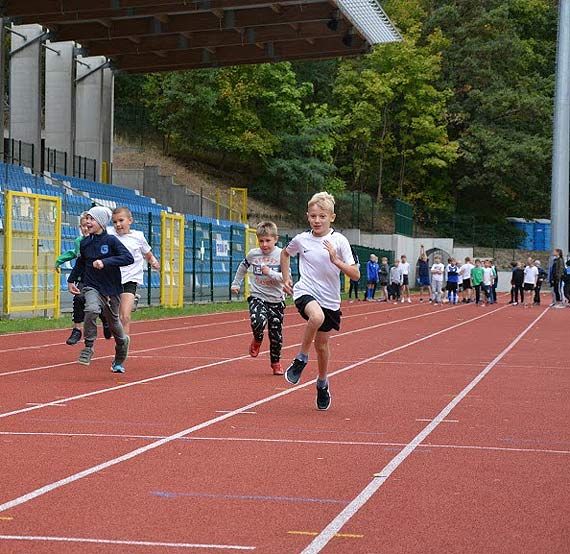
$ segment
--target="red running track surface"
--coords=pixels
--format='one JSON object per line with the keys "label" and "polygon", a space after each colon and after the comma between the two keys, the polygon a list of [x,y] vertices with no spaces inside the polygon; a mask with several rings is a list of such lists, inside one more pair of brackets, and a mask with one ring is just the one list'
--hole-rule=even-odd
{"label": "red running track surface", "polygon": [[[570,378],[563,348],[570,314],[563,310],[463,306],[438,308],[427,305],[345,304],[342,330],[331,337],[331,411],[319,413],[314,406],[315,355],[296,388],[271,374],[267,350],[254,360],[247,356],[250,334],[246,312],[133,323],[131,352],[125,376],[109,372],[114,345],[101,339],[96,344],[96,357],[89,368],[75,363],[80,348],[63,345],[67,331],[0,336],[2,359],[0,409],[0,553],[262,552],[271,554],[300,552],[353,553],[555,553],[568,551],[570,536],[568,511],[570,450],[569,411]],[[295,310],[287,310],[283,363],[295,356],[304,326]]]}

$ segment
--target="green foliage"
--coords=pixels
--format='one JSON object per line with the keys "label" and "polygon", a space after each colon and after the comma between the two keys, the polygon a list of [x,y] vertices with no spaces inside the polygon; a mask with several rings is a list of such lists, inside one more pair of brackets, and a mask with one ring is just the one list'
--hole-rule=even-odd
{"label": "green foliage", "polygon": [[221,165],[231,162],[251,178],[250,194],[291,209],[292,215],[304,214],[304,199],[320,188],[350,199],[355,190],[378,203],[397,196],[415,204],[417,214],[434,226],[442,224],[441,214],[468,214],[493,226],[507,215],[538,217],[548,214],[552,108],[556,25],[556,0],[385,0],[381,3],[404,37],[404,42],[377,46],[367,55],[351,59],[255,65],[142,76],[120,76],[117,81],[117,107],[126,112],[139,109],[148,124],[164,136],[165,149],[179,156],[197,158],[204,154]]}

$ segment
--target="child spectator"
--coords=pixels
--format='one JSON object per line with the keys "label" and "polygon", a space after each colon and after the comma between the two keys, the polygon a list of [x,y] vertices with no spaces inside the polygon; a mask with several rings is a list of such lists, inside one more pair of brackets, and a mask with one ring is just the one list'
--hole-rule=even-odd
{"label": "child spectator", "polygon": [[367,293],[366,300],[373,302],[379,278],[379,271],[378,258],[374,254],[370,254],[370,258],[367,264]]}
{"label": "child spectator", "polygon": [[483,282],[482,286],[485,296],[486,300],[488,304],[494,304],[493,295],[493,291],[492,289],[494,281],[494,274],[492,266],[490,260],[485,260],[483,270]]}
{"label": "child spectator", "polygon": [[512,271],[512,278],[511,282],[513,293],[514,291],[512,304],[516,306],[519,302],[519,295],[520,297],[520,302],[524,304],[524,292],[527,288],[523,285],[526,283],[526,271],[523,267],[522,262],[517,262]]}
{"label": "child spectator", "polygon": [[[355,280],[349,279],[349,285],[348,298],[351,299],[352,297],[352,292],[354,292],[355,298],[358,301],[359,280]],[[354,259],[359,270],[360,270],[360,264],[358,256],[356,252],[351,245],[351,251]]]}
{"label": "child spectator", "polygon": [[473,287],[475,291],[475,302],[478,307],[480,305],[481,295],[481,289],[483,281],[484,275],[484,271],[480,260],[475,258],[475,265],[471,272],[471,280]]}
{"label": "child spectator", "polygon": [[558,305],[562,302],[562,297],[561,292],[565,270],[565,266],[563,257],[563,253],[561,249],[553,249],[553,260],[551,266],[550,266],[549,281],[552,291],[553,300],[550,307],[554,307]]}
{"label": "child spectator", "polygon": [[432,288],[433,300],[436,305],[441,305],[442,301],[442,293],[445,268],[442,262],[442,259],[440,255],[436,255],[434,258],[434,263],[431,268],[432,284]]}
{"label": "child spectator", "polygon": [[565,273],[563,277],[563,291],[565,299],[567,304],[570,304],[570,258],[566,263],[565,269]]}
{"label": "child spectator", "polygon": [[451,260],[447,268],[447,285],[446,285],[448,301],[450,303],[457,304],[458,296],[458,291],[459,269],[456,263],[455,258],[451,258]]}
{"label": "child spectator", "polygon": [[491,288],[492,299],[492,303],[496,303],[497,301],[497,294],[498,278],[498,274],[496,268],[495,262],[494,260],[490,260],[490,265],[492,270],[493,278],[493,282]]}
{"label": "child spectator", "polygon": [[401,274],[402,295],[401,302],[404,303],[407,296],[407,302],[411,303],[409,280],[410,265],[408,261],[406,255],[402,255],[401,258],[400,270]]}
{"label": "child spectator", "polygon": [[390,297],[394,300],[394,304],[397,304],[401,294],[402,278],[402,274],[400,268],[400,261],[396,258],[393,265],[390,269]]}
{"label": "child spectator", "polygon": [[534,263],[538,270],[537,286],[535,287],[534,298],[534,305],[539,306],[540,304],[540,294],[542,285],[546,279],[548,275],[546,271],[541,267],[541,263],[538,259]]}
{"label": "child spectator", "polygon": [[[524,287],[523,292],[527,292],[526,297],[526,301],[524,298],[520,298],[525,308],[531,306],[532,298],[532,294],[535,289],[537,285],[538,275],[538,268],[532,262],[530,258],[524,270],[523,276],[524,278]],[[522,266],[522,263],[519,265]]]}
{"label": "child spectator", "polygon": [[[330,355],[329,344],[329,332],[334,329],[340,330],[340,286],[339,277],[341,272],[353,280],[359,279],[360,273],[353,258],[348,241],[345,237],[330,227],[336,218],[333,196],[325,192],[315,194],[309,201],[307,216],[312,230],[297,235],[281,253],[281,263],[285,293],[293,293],[295,304],[301,315],[307,322],[300,351],[285,373],[286,380],[292,384],[297,384],[308,361],[310,346],[314,342],[318,360],[317,398],[316,405],[319,410],[328,410],[331,403],[328,378],[328,368]],[[293,286],[289,273],[290,263],[290,255],[299,254],[300,280]]]}
{"label": "child spectator", "polygon": [[245,275],[251,267],[249,280],[250,294],[248,298],[251,328],[253,333],[253,338],[249,348],[249,355],[257,358],[264,338],[264,330],[267,326],[270,345],[270,363],[274,375],[283,375],[284,373],[280,360],[283,339],[282,333],[285,308],[280,260],[282,248],[275,246],[279,238],[277,227],[273,222],[267,221],[258,224],[256,231],[259,247],[251,249],[238,267],[231,288],[233,293],[238,294]]}
{"label": "child spectator", "polygon": [[382,290],[383,298],[378,301],[383,302],[388,302],[389,298],[388,290],[390,278],[390,268],[387,257],[382,257],[380,266],[379,267],[379,284]]}
{"label": "child spectator", "polygon": [[462,301],[464,303],[468,303],[472,302],[472,290],[471,273],[474,266],[471,262],[471,258],[467,256],[464,260],[464,264],[460,268],[460,274],[463,282]]}
{"label": "child spectator", "polygon": [[431,303],[430,278],[430,269],[428,259],[423,245],[421,245],[419,258],[417,263],[418,273],[418,277],[417,279],[419,287],[420,302],[424,301],[423,294],[427,291],[428,298]]}
{"label": "child spectator", "polygon": [[96,206],[90,209],[86,217],[86,226],[90,235],[80,242],[80,255],[68,279],[68,289],[73,294],[80,294],[81,290],[74,284],[81,274],[83,285],[83,293],[85,297],[84,347],[80,353],[79,364],[89,365],[94,353],[94,345],[97,335],[96,318],[102,313],[115,340],[115,356],[114,363],[122,366],[128,355],[129,337],[124,333],[119,316],[120,297],[122,290],[120,267],[134,263],[133,257],[117,237],[107,234],[106,229],[111,220],[111,212],[108,208]]}
{"label": "child spectator", "polygon": [[[123,287],[120,305],[120,318],[125,334],[130,336],[131,313],[134,309],[138,287],[144,283],[144,259],[156,270],[160,270],[160,264],[153,254],[151,248],[142,232],[137,230],[130,230],[134,220],[130,209],[126,207],[116,207],[112,213],[113,228],[108,229],[109,234],[117,237],[132,255],[134,259],[134,263],[130,265],[121,267],[121,279]],[[113,362],[112,365],[116,373],[124,373],[124,369],[121,364]]]}

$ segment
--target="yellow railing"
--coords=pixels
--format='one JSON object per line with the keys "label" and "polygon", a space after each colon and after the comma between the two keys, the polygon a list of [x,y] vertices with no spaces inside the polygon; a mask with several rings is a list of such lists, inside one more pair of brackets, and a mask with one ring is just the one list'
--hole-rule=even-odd
{"label": "yellow railing", "polygon": [[161,305],[169,307],[179,307],[183,306],[184,293],[184,230],[185,224],[183,215],[178,214],[171,214],[163,211],[161,214],[161,254],[160,299]]}

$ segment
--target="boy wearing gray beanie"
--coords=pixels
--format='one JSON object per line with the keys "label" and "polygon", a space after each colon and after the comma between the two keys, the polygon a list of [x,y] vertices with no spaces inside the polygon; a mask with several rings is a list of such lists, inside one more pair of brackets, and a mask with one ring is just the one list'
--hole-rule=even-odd
{"label": "boy wearing gray beanie", "polygon": [[85,222],[89,235],[80,242],[80,255],[75,266],[68,278],[68,289],[73,295],[82,293],[75,284],[80,275],[83,283],[83,293],[85,297],[84,339],[85,345],[80,354],[78,362],[84,365],[89,365],[94,353],[94,345],[97,335],[97,318],[101,313],[107,321],[111,332],[115,340],[115,358],[112,368],[113,372],[116,365],[121,368],[128,355],[129,337],[125,334],[119,318],[120,297],[122,290],[120,267],[132,264],[134,260],[130,253],[117,237],[107,233],[106,229],[111,220],[111,211],[105,207],[97,206],[88,210]]}

